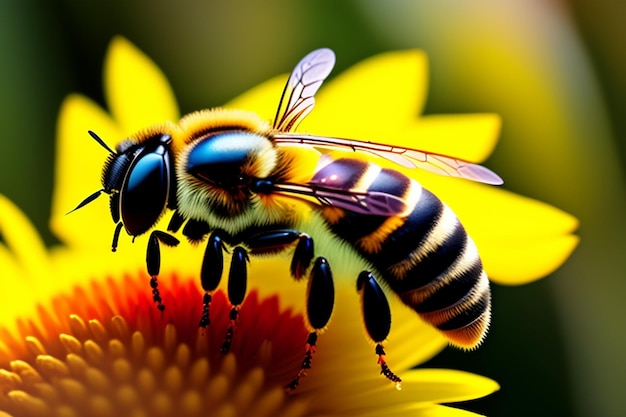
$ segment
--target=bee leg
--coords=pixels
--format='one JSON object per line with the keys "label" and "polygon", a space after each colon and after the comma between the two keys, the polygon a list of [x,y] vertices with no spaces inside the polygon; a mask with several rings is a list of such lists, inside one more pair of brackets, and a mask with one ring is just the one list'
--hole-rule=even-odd
{"label": "bee leg", "polygon": [[400,389],[401,378],[392,372],[385,361],[385,352],[382,343],[387,337],[389,333],[391,324],[391,314],[389,304],[384,293],[374,277],[369,271],[362,271],[359,275],[357,281],[357,291],[361,294],[362,313],[366,329],[370,337],[376,344],[375,352],[378,356],[378,363],[381,369],[381,374],[391,381],[396,383],[396,388]]}
{"label": "bee leg", "polygon": [[226,249],[219,232],[213,232],[208,240],[203,259],[200,274],[202,287],[205,292],[203,299],[203,306],[201,318],[198,326],[204,328],[210,324],[210,319],[209,308],[212,297],[212,293],[216,290],[220,282],[223,270],[223,253]]}
{"label": "bee leg", "polygon": [[322,257],[318,257],[315,261],[308,283],[306,306],[306,318],[310,332],[307,338],[305,356],[299,371],[293,379],[285,387],[288,392],[293,392],[299,384],[301,378],[307,374],[307,370],[311,368],[312,359],[316,349],[316,344],[319,332],[323,330],[328,323],[332,313],[334,304],[334,286],[331,268],[327,260]]}
{"label": "bee leg", "polygon": [[167,230],[174,233],[177,232],[185,221],[185,218],[177,211],[179,210],[175,210],[171,218],[170,217],[170,222],[168,223]]}
{"label": "bee leg", "polygon": [[[201,280],[204,291],[202,315],[198,326],[204,328],[210,324],[209,306],[212,300],[212,292],[216,289],[220,282],[223,268],[223,256],[222,252],[226,250],[223,245],[220,233],[216,231],[207,243],[204,256],[201,273]],[[184,225],[182,233],[191,243],[199,243],[207,236],[211,229],[208,223],[192,219],[187,220],[176,210],[170,220],[168,227],[168,231],[176,232]],[[212,270],[213,266],[217,269]]]}
{"label": "bee leg", "polygon": [[[182,231],[183,235],[192,243],[197,244],[204,240],[207,235],[211,232],[211,228],[208,223],[190,219],[185,224]],[[171,221],[169,226],[176,226],[176,224],[172,224]],[[173,222],[175,219],[173,216],[172,218]]]}
{"label": "bee leg", "polygon": [[230,324],[224,341],[221,347],[221,353],[225,354],[229,352],[233,336],[236,330],[240,307],[246,295],[247,281],[247,265],[249,258],[247,251],[241,245],[234,248],[229,272],[228,283],[228,295],[229,301],[232,307],[229,314]]}
{"label": "bee leg", "polygon": [[314,248],[313,239],[309,236],[303,233],[301,233],[295,250],[293,256],[290,270],[291,274],[296,280],[300,280],[305,274],[309,267],[314,256]]}
{"label": "bee leg", "polygon": [[118,243],[121,230],[123,226],[123,222],[117,222],[115,230],[113,236],[111,247],[112,252],[116,252],[117,250]]}
{"label": "bee leg", "polygon": [[298,239],[298,242],[293,255],[290,271],[293,277],[298,280],[303,278],[309,268],[314,255],[313,238],[304,233],[289,229],[281,229],[272,231],[259,233],[249,238],[246,243],[253,253],[274,253],[280,251]]}
{"label": "bee leg", "polygon": [[150,276],[150,285],[152,289],[153,301],[157,304],[157,308],[161,311],[165,310],[159,290],[157,278],[160,272],[160,242],[171,247],[179,245],[179,240],[173,236],[163,231],[154,230],[150,235],[147,248],[146,259],[147,269]]}

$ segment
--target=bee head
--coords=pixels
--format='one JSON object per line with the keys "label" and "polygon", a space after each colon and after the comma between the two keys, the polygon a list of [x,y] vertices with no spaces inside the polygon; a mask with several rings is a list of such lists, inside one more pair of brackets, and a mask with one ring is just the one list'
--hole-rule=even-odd
{"label": "bee head", "polygon": [[113,222],[124,226],[129,235],[138,236],[150,230],[166,210],[175,208],[175,199],[176,187],[171,146],[174,127],[169,121],[145,129],[120,142],[113,152],[96,133],[89,131],[90,135],[110,153],[103,167],[101,179],[102,189],[86,198],[77,208],[84,206],[102,193],[109,194],[111,215]]}
{"label": "bee head", "polygon": [[113,151],[94,131],[88,131],[89,135],[110,154],[104,164],[101,177],[102,188],[88,196],[73,209],[68,214],[81,208],[93,201],[103,194],[108,194],[111,217],[116,226],[112,243],[114,252],[122,226],[130,236],[135,237],[147,232],[155,225],[167,209],[176,209],[176,179],[174,169],[174,159],[172,147],[172,137],[177,127],[169,121],[146,128],[120,142]]}

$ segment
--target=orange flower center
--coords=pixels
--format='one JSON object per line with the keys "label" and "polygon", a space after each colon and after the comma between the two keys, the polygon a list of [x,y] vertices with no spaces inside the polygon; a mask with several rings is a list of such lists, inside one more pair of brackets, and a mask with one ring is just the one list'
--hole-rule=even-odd
{"label": "orange flower center", "polygon": [[20,321],[17,333],[0,330],[0,411],[16,416],[42,415],[69,416],[114,416],[125,415],[150,416],[241,415],[275,415],[277,410],[300,409],[297,397],[286,395],[284,387],[299,369],[307,333],[301,316],[280,308],[277,296],[260,300],[256,292],[251,292],[241,307],[229,353],[223,354],[220,349],[231,323],[229,313],[231,308],[223,291],[215,292],[211,305],[211,325],[204,329],[198,327],[202,306],[202,295],[193,280],[183,281],[176,277],[162,279],[161,292],[166,309],[161,313],[153,303],[147,282],[128,276],[119,281],[92,282],[89,287],[74,289],[73,294],[55,297],[48,308],[41,307],[37,318]]}

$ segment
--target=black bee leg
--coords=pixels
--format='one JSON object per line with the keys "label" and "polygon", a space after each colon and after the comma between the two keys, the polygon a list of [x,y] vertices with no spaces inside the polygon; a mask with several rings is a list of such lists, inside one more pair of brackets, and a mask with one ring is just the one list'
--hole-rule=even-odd
{"label": "black bee leg", "polygon": [[[208,223],[190,219],[185,224],[182,231],[183,235],[192,243],[199,243],[206,238],[207,235],[211,232],[211,228]],[[178,219],[172,216],[172,220],[168,226],[169,227],[176,227]],[[219,232],[221,236],[221,232]]]}
{"label": "black bee leg", "polygon": [[176,209],[170,219],[170,222],[168,223],[167,230],[174,233],[177,232],[185,221],[185,219]]}
{"label": "black bee leg", "polygon": [[246,250],[239,246],[234,248],[229,272],[228,283],[228,297],[232,307],[229,315],[230,323],[225,339],[221,347],[221,353],[225,354],[229,352],[233,337],[236,330],[240,307],[244,300],[246,294],[247,282],[247,265],[249,258]]}
{"label": "black bee leg", "polygon": [[117,222],[115,230],[113,236],[111,247],[112,252],[116,252],[118,244],[119,238],[123,224],[122,222]]}
{"label": "black bee leg", "polygon": [[382,343],[387,337],[389,333],[391,325],[391,314],[389,304],[384,293],[372,274],[367,271],[362,271],[359,275],[357,281],[357,290],[361,296],[362,312],[366,329],[370,337],[376,344],[375,352],[378,356],[378,363],[381,369],[381,373],[388,379],[396,384],[396,388],[400,389],[401,378],[392,372],[385,361],[385,352]]}
{"label": "black bee leg", "polygon": [[213,232],[207,243],[203,259],[201,270],[201,284],[205,293],[203,297],[203,306],[201,318],[198,326],[203,328],[210,325],[210,319],[209,308],[213,291],[217,290],[223,271],[223,253],[226,249],[223,241],[218,232]]}
{"label": "black bee leg", "polygon": [[315,262],[308,282],[306,306],[306,319],[310,332],[307,338],[305,356],[299,371],[289,384],[285,387],[288,392],[293,392],[299,384],[301,378],[307,374],[307,370],[311,368],[312,359],[316,349],[316,344],[319,332],[325,328],[328,323],[332,313],[334,304],[334,286],[331,268],[327,260],[322,257],[318,257]]}
{"label": "black bee leg", "polygon": [[157,278],[160,272],[160,263],[161,259],[160,254],[160,242],[171,247],[179,245],[179,240],[166,232],[155,230],[150,235],[147,248],[146,259],[147,269],[150,276],[150,285],[152,289],[153,301],[157,304],[157,308],[161,311],[165,310],[159,290]]}
{"label": "black bee leg", "polygon": [[292,276],[297,280],[303,278],[309,268],[314,255],[314,248],[313,239],[309,236],[303,233],[299,235],[299,236],[297,245],[293,255],[290,271]]}
{"label": "black bee leg", "polygon": [[298,239],[298,243],[295,249],[291,264],[290,271],[293,277],[298,280],[303,278],[309,268],[314,255],[313,238],[304,233],[289,229],[258,233],[249,238],[246,243],[253,254],[264,254],[277,253],[283,250]]}
{"label": "black bee leg", "polygon": [[[215,231],[209,239],[206,247],[201,270],[201,283],[205,293],[203,297],[203,307],[199,327],[204,328],[210,324],[210,320],[209,307],[212,300],[212,294],[219,284],[223,270],[223,251],[226,251],[222,238],[220,236],[221,232]],[[184,225],[182,233],[191,243],[200,243],[209,233],[211,229],[208,223],[192,219],[187,220],[176,210],[172,216],[168,225],[168,231],[176,232]]]}

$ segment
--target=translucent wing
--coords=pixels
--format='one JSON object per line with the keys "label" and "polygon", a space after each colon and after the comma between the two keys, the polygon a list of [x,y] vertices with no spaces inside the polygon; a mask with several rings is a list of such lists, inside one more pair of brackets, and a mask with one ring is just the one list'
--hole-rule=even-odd
{"label": "translucent wing", "polygon": [[359,191],[347,190],[324,185],[312,181],[306,184],[286,183],[270,183],[265,180],[263,184],[258,184],[257,188],[263,192],[267,193],[272,192],[276,193],[301,195],[313,197],[322,205],[337,207],[343,209],[361,214],[384,216],[390,216],[403,214],[407,208],[406,202],[400,198],[394,195],[382,192],[372,191]]}
{"label": "translucent wing", "polygon": [[483,166],[459,159],[435,153],[414,149],[365,141],[282,132],[278,132],[274,134],[274,143],[287,145],[304,146],[345,151],[351,150],[371,153],[407,168],[420,168],[441,175],[457,177],[494,185],[499,185],[504,182],[496,173]]}
{"label": "translucent wing", "polygon": [[315,103],[314,96],[319,88],[334,66],[335,62],[335,55],[333,51],[326,48],[322,48],[314,51],[305,56],[296,66],[291,74],[283,92],[273,125],[274,129],[284,132],[288,132],[294,130],[300,122],[312,109]]}

